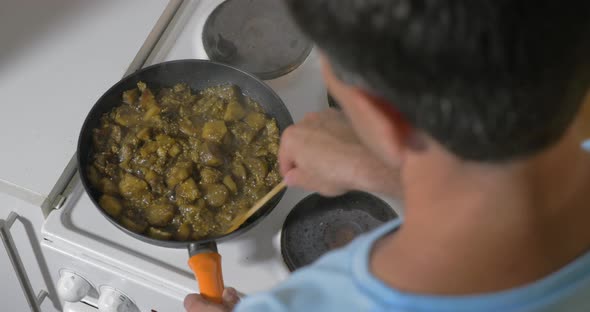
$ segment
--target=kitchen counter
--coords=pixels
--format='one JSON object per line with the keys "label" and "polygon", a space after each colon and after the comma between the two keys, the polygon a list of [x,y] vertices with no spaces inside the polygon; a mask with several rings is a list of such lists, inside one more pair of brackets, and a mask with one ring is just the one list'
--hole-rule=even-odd
{"label": "kitchen counter", "polygon": [[9,194],[39,206],[48,195],[76,150],[77,138],[86,114],[99,97],[112,85],[122,77],[169,2],[160,0],[94,1],[60,0],[49,1],[22,0],[0,3],[0,193]]}

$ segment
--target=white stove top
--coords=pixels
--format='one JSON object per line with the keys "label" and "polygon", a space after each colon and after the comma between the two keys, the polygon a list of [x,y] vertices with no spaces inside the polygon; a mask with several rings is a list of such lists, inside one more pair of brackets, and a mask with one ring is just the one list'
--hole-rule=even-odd
{"label": "white stove top", "polygon": [[[99,213],[78,181],[72,195],[68,199],[64,207],[50,215],[44,226],[43,235],[52,245],[67,249],[85,261],[98,262],[128,279],[151,285],[171,297],[182,300],[187,293],[198,291],[198,286],[187,264],[188,254],[186,249],[169,249],[148,244],[135,239],[120,231]],[[280,254],[279,235],[284,219],[297,202],[304,198],[307,194],[301,190],[289,189],[279,204],[269,216],[251,230],[238,238],[219,244],[219,251],[222,256],[222,266],[225,283],[244,293],[252,293],[270,288],[289,274]],[[159,49],[151,58],[148,65],[175,59],[200,58],[207,58],[201,42],[201,34],[206,18],[222,0],[207,0],[205,1],[188,1],[178,14],[173,28],[159,44]],[[285,102],[295,121],[301,119],[306,112],[323,110],[328,107],[325,87],[321,76],[317,51],[313,51],[305,63],[291,73],[278,79],[267,82]]]}
{"label": "white stove top", "polygon": [[[64,247],[86,261],[97,261],[117,269],[124,276],[158,285],[167,290],[169,295],[182,298],[188,293],[198,291],[198,287],[192,273],[187,265],[188,257],[187,249],[172,249],[151,245],[138,240],[122,232],[113,225],[96,209],[79,182],[74,191],[63,208],[52,213],[45,223],[42,236],[56,246]],[[279,233],[283,222],[292,207],[307,194],[299,190],[289,189],[279,204],[270,215],[251,230],[235,239],[218,244],[219,252],[222,256],[223,272],[226,285],[234,287],[245,294],[268,289],[287,276],[288,272],[280,254]]]}

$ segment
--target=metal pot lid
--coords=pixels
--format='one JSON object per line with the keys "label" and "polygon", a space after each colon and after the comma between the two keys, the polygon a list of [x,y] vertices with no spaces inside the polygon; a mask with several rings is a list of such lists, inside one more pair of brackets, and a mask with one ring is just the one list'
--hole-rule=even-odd
{"label": "metal pot lid", "polygon": [[281,235],[281,252],[285,263],[291,271],[310,264],[327,252],[344,246],[358,236],[372,230],[385,223],[398,217],[392,207],[380,199],[370,194],[362,192],[351,192],[341,196],[330,198],[315,194],[310,195],[298,203],[286,218]]}
{"label": "metal pot lid", "polygon": [[227,0],[218,6],[207,19],[203,30],[202,39],[206,53],[211,60],[228,64],[251,73],[265,80],[273,79],[289,73],[303,63],[311,51],[312,43],[300,31],[292,19],[286,7],[282,1],[272,0]]}

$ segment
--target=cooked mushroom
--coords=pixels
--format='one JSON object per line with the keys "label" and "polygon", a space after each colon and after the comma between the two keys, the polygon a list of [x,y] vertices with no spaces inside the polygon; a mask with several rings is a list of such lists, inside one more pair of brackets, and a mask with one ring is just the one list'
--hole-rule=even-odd
{"label": "cooked mushroom", "polygon": [[195,93],[187,84],[180,84],[154,92],[146,83],[139,82],[135,88],[123,92],[121,99],[123,103],[101,117],[99,126],[93,130],[92,137],[93,152],[86,173],[94,190],[99,193],[99,206],[126,229],[157,239],[183,241],[221,234],[237,213],[245,210],[281,180],[277,168],[277,155],[279,144],[279,130],[275,120],[265,115],[261,106],[250,98],[244,96],[238,87],[229,85],[214,86]]}

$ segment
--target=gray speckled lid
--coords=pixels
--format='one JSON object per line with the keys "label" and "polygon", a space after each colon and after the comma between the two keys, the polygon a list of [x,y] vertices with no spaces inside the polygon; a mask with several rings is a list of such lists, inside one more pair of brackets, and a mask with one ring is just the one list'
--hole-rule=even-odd
{"label": "gray speckled lid", "polygon": [[344,246],[360,234],[367,232],[398,216],[389,205],[375,196],[361,192],[351,192],[341,196],[332,198],[324,197],[318,194],[312,194],[301,201],[295,206],[286,219],[281,234],[281,253],[288,268],[292,271],[311,263],[328,251]]}

